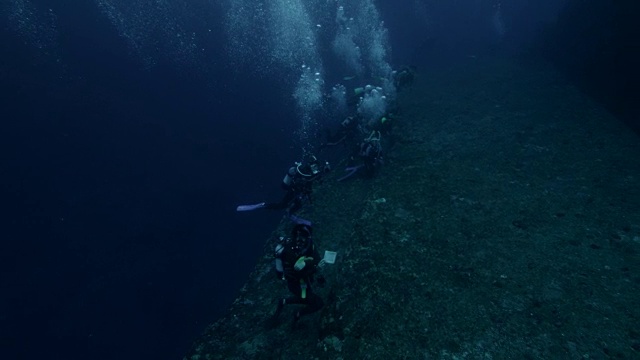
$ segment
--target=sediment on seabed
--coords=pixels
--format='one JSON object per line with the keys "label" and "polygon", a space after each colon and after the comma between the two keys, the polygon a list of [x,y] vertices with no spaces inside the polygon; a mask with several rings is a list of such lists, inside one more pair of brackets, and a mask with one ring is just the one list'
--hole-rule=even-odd
{"label": "sediment on seabed", "polygon": [[289,226],[284,221],[265,245],[265,254],[226,315],[208,327],[184,359],[414,359],[520,359],[637,358],[640,354],[640,254],[640,138],[551,69],[539,64],[519,64],[501,59],[468,59],[467,63],[436,71],[422,70],[414,86],[399,94],[400,115],[387,143],[385,165],[376,178],[337,183],[338,170],[315,190],[314,205],[303,214],[314,221],[317,248],[339,252],[336,263],[323,269],[328,285],[317,290],[327,304],[321,312],[302,319],[293,332],[290,325],[293,308],[284,310],[279,326],[266,326],[278,298],[287,295],[286,286],[278,282],[272,272],[272,250],[278,235],[285,235]]}

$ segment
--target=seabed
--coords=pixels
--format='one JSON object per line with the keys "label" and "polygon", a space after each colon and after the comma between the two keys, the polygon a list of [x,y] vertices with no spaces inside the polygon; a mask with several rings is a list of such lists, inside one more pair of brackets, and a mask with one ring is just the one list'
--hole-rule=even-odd
{"label": "seabed", "polygon": [[272,270],[272,253],[277,237],[286,234],[289,225],[285,220],[266,242],[264,255],[226,315],[209,326],[184,359],[346,359],[640,359],[640,172],[640,137],[548,66],[495,58],[470,58],[461,64],[444,69],[420,71],[413,87],[399,94],[400,115],[386,146],[385,166],[375,178],[336,182],[337,170],[315,190],[314,204],[302,214],[315,222],[317,248],[338,252],[336,263],[324,267],[327,286],[315,289],[327,303],[322,311],[301,320],[295,331],[290,328],[294,308],[286,309],[276,327],[266,325],[278,298],[287,295],[286,286],[278,282]]}

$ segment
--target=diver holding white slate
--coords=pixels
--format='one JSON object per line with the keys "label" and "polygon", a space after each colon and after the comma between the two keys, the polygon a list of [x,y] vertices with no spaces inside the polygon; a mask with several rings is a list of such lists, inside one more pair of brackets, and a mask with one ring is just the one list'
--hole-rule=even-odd
{"label": "diver holding white slate", "polygon": [[323,288],[325,284],[325,278],[317,272],[325,263],[334,264],[336,252],[325,251],[325,257],[321,259],[313,241],[312,232],[312,222],[292,215],[291,219],[295,224],[289,238],[281,237],[275,248],[275,267],[277,278],[286,281],[288,289],[293,295],[278,300],[276,311],[270,320],[271,326],[276,326],[280,315],[286,305],[293,304],[305,306],[294,313],[292,326],[295,326],[297,322],[302,316],[313,313],[321,309],[324,305],[322,298],[313,291],[312,285],[316,284]]}

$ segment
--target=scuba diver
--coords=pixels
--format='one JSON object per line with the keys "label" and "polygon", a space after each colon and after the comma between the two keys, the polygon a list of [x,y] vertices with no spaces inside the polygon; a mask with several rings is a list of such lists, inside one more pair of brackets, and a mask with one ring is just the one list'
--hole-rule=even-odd
{"label": "scuba diver", "polygon": [[[372,130],[380,132],[382,134],[388,135],[391,134],[393,125],[394,125],[397,115],[393,112],[387,111],[384,115],[380,117],[378,121],[373,122],[370,127]],[[398,109],[393,109],[396,110]]]}
{"label": "scuba diver", "polygon": [[412,86],[415,78],[415,74],[416,70],[414,66],[404,66],[397,70],[393,72],[393,81],[395,86],[398,91],[400,91],[404,88]]}
{"label": "scuba diver", "polygon": [[287,209],[288,214],[293,214],[301,208],[305,201],[311,201],[312,187],[313,183],[320,180],[324,174],[330,170],[329,162],[321,164],[315,156],[310,156],[302,162],[296,162],[288,171],[285,175],[282,182],[282,186],[286,193],[280,202],[274,203],[268,203],[264,202],[250,205],[241,205],[237,207],[236,211],[250,211],[263,208],[266,209],[278,210]]}
{"label": "scuba diver", "polygon": [[360,145],[359,151],[357,155],[362,162],[360,165],[348,167],[344,170],[348,173],[337,180],[339,181],[343,181],[355,175],[359,171],[363,169],[365,177],[372,177],[375,173],[375,172],[383,163],[381,140],[381,132],[374,130]]}
{"label": "scuba diver", "polygon": [[382,164],[383,160],[382,156],[381,135],[380,131],[373,131],[368,138],[367,138],[361,143],[359,155],[363,163],[365,174],[365,176],[369,177],[373,176],[377,168]]}
{"label": "scuba diver", "polygon": [[326,142],[320,145],[320,149],[321,148],[336,146],[340,144],[344,144],[348,147],[361,132],[360,120],[358,116],[349,116],[340,123],[340,127],[334,132],[327,128],[326,131]]}
{"label": "scuba diver", "polygon": [[287,282],[288,290],[294,295],[279,299],[276,310],[270,320],[271,326],[275,325],[285,305],[294,304],[305,305],[305,307],[295,312],[292,325],[293,328],[302,316],[313,313],[321,309],[324,305],[323,299],[312,291],[312,285],[316,280],[319,286],[324,286],[325,280],[323,276],[316,275],[318,268],[322,266],[323,262],[313,243],[311,222],[302,219],[296,222],[289,238],[281,238],[275,249],[275,267],[277,278]]}

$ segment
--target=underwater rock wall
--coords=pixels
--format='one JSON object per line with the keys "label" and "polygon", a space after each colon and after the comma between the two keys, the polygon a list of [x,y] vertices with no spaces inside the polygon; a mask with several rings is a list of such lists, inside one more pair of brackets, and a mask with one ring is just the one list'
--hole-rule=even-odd
{"label": "underwater rock wall", "polygon": [[470,59],[464,66],[421,73],[414,88],[399,95],[401,114],[391,136],[384,167],[377,178],[338,183],[330,179],[315,191],[315,203],[302,216],[314,220],[318,250],[338,251],[336,264],[325,266],[326,287],[317,289],[327,304],[320,312],[301,319],[296,329],[291,328],[293,309],[287,308],[276,325],[267,323],[278,298],[289,294],[272,273],[272,253],[277,236],[287,234],[289,224],[283,224],[265,244],[265,254],[226,316],[209,326],[184,359],[502,359],[634,358],[640,350],[640,337],[636,325],[640,319],[640,211],[640,165],[634,156],[640,152],[640,141],[605,110],[570,85],[551,69],[536,65],[517,65],[501,59]]}

